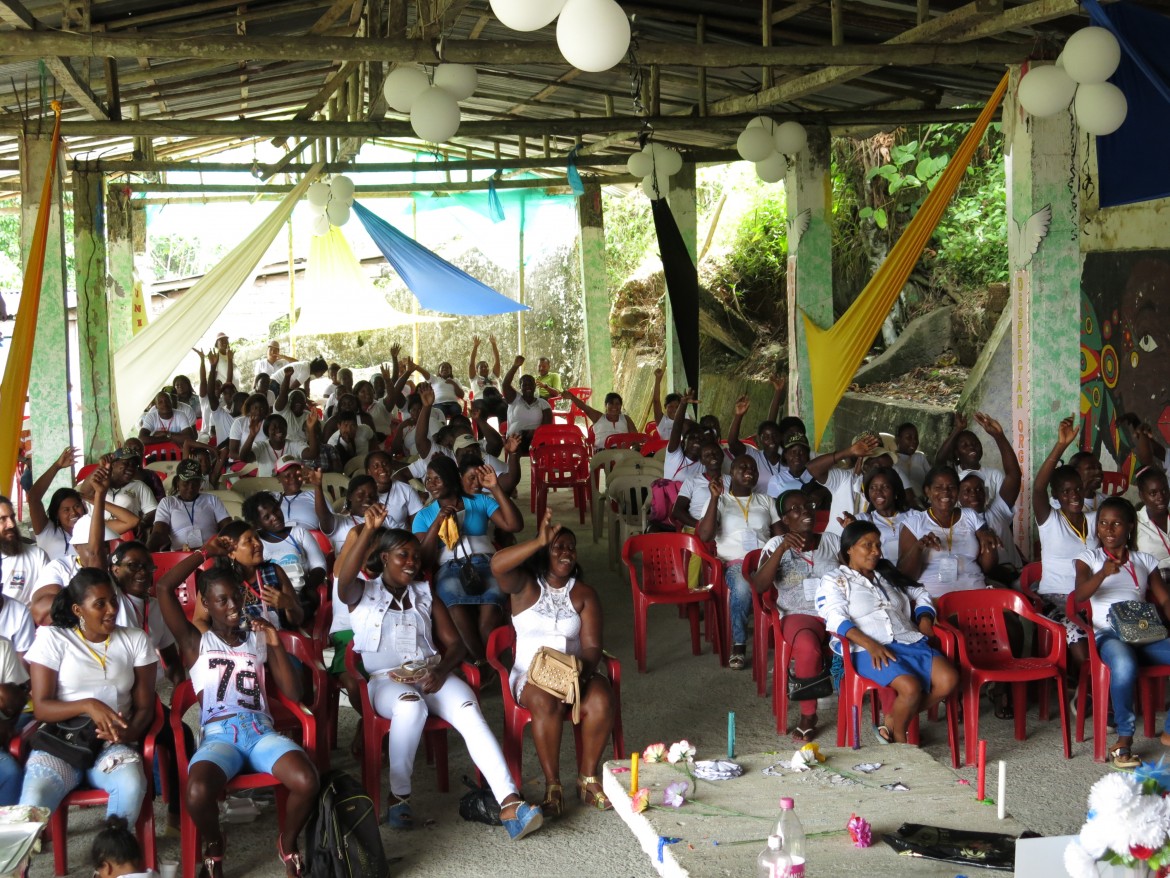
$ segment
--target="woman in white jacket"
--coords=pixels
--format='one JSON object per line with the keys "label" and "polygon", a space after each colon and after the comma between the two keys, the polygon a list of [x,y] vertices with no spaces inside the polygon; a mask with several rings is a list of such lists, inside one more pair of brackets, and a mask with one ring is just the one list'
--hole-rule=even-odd
{"label": "woman in white jacket", "polygon": [[[958,683],[958,672],[927,640],[932,635],[935,611],[927,589],[907,577],[881,556],[881,535],[876,525],[858,520],[848,525],[841,534],[838,571],[823,576],[816,597],[817,611],[830,631],[849,643],[856,673],[894,691],[894,699],[883,698],[883,723],[874,729],[881,743],[906,743],[908,725],[914,716],[946,699]],[[833,648],[840,653],[842,643],[834,641]]]}

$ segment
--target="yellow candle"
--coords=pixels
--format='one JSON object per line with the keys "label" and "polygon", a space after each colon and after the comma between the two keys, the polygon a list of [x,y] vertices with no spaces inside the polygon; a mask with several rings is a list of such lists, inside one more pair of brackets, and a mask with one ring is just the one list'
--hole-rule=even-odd
{"label": "yellow candle", "polygon": [[635,794],[639,788],[638,784],[639,774],[640,754],[636,753],[631,756],[630,763],[630,789],[631,795]]}

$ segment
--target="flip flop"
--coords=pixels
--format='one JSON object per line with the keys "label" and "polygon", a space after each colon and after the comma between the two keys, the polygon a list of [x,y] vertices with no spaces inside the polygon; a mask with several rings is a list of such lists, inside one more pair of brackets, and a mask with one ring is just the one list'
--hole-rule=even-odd
{"label": "flip flop", "polygon": [[[892,735],[887,725],[875,725],[872,727],[874,735],[879,743],[886,745],[893,744]],[[883,729],[885,733],[883,736]]]}

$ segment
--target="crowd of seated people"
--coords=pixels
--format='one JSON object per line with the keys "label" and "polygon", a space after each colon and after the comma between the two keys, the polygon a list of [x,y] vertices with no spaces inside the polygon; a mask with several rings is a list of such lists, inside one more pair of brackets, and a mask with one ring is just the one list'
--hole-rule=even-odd
{"label": "crowd of seated people", "polygon": [[[600,785],[600,762],[617,710],[602,656],[602,601],[577,564],[576,537],[545,514],[531,539],[523,539],[522,459],[560,402],[584,417],[592,453],[616,435],[639,434],[638,420],[611,391],[598,409],[540,358],[534,375],[517,355],[502,374],[499,344],[490,337],[491,361],[479,359],[480,338],[473,338],[465,384],[447,361],[428,369],[392,346],[389,361],[367,380],[321,358],[293,361],[274,342],[249,376],[237,374],[230,340],[222,333],[210,351],[200,351],[197,383],[181,375],[157,393],[132,434],[69,487],[49,489],[78,462],[71,447],[42,468],[27,494],[34,543],[23,540],[11,502],[0,497],[0,742],[32,718],[47,726],[92,721],[99,744],[91,765],[77,767],[34,745],[25,763],[0,755],[0,802],[56,806],[79,784],[107,791],[109,815],[134,824],[149,785],[139,749],[154,714],[156,681],[192,681],[205,737],[191,759],[183,798],[204,842],[200,855],[211,878],[223,875],[224,846],[215,805],[226,783],[240,771],[272,772],[289,791],[286,821],[276,846],[290,877],[304,869],[298,840],[319,787],[313,756],[275,730],[268,696],[298,699],[305,693],[281,632],[307,632],[335,651],[329,671],[351,698],[389,720],[390,788],[382,814],[396,830],[415,826],[410,772],[427,717],[441,717],[463,736],[515,839],[564,813],[560,750],[564,705],[526,680],[527,667],[542,646],[567,651],[581,660],[582,722],[576,786],[580,801],[602,810],[612,807]],[[747,395],[733,404],[725,440],[719,413],[700,413],[693,389],[663,395],[664,370],[656,369],[649,429],[665,444],[658,453],[672,503],[654,530],[692,533],[709,546],[727,586],[731,670],[747,668],[753,594],[769,591],[795,663],[793,679],[810,684],[829,673],[825,628],[859,673],[884,687],[877,739],[905,743],[912,717],[949,696],[959,677],[933,641],[937,600],[957,590],[1018,586],[1027,541],[1013,532],[1022,479],[1017,456],[999,423],[980,412],[973,418],[997,447],[998,467],[983,461],[983,445],[960,414],[933,459],[918,449],[918,428],[910,422],[815,455],[802,420],[781,414],[786,382],[773,378],[770,411],[754,423]],[[1133,705],[1137,666],[1170,661],[1168,642],[1137,647],[1118,638],[1106,620],[1111,602],[1136,599],[1170,607],[1161,571],[1170,565],[1166,452],[1138,428],[1144,467],[1134,478],[1142,506],[1101,494],[1101,463],[1088,451],[1065,457],[1080,433],[1070,417],[1034,478],[1030,502],[1044,561],[1033,599],[1045,615],[1066,626],[1071,681],[1088,658],[1087,636],[1113,672],[1110,693],[1118,735],[1110,755],[1117,768],[1133,767]],[[530,713],[546,794],[539,805],[524,803],[460,666],[466,659],[494,686],[488,645],[497,627],[515,627],[514,667],[503,684]],[[818,735],[817,697],[798,698],[797,740]],[[1091,623],[1067,616],[1068,595],[1092,607]],[[162,449],[181,458],[168,471],[144,465]],[[326,494],[329,473],[342,474],[339,496]],[[1004,691],[996,692],[996,714],[1011,716]],[[156,572],[159,552],[181,558]],[[253,479],[270,479],[263,490],[243,490]],[[356,677],[344,660],[348,649],[358,660]]]}

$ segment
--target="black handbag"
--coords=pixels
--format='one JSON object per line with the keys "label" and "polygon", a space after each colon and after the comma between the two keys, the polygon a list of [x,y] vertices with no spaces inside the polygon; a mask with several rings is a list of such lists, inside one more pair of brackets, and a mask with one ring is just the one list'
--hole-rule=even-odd
{"label": "black handbag", "polygon": [[40,750],[60,759],[76,769],[85,770],[93,766],[105,743],[97,737],[97,725],[89,716],[79,716],[70,719],[41,725],[31,738],[30,745],[33,750]]}
{"label": "black handbag", "polygon": [[487,584],[483,577],[473,563],[474,554],[468,554],[464,548],[464,558],[460,560],[458,556],[462,543],[462,535],[454,548],[454,562],[457,566],[461,584],[465,595],[470,596],[481,596],[487,589]]}
{"label": "black handbag", "polygon": [[830,670],[826,668],[822,673],[812,677],[802,678],[790,675],[788,683],[789,689],[789,699],[795,701],[809,701],[814,699],[825,698],[833,695],[833,688]]}

